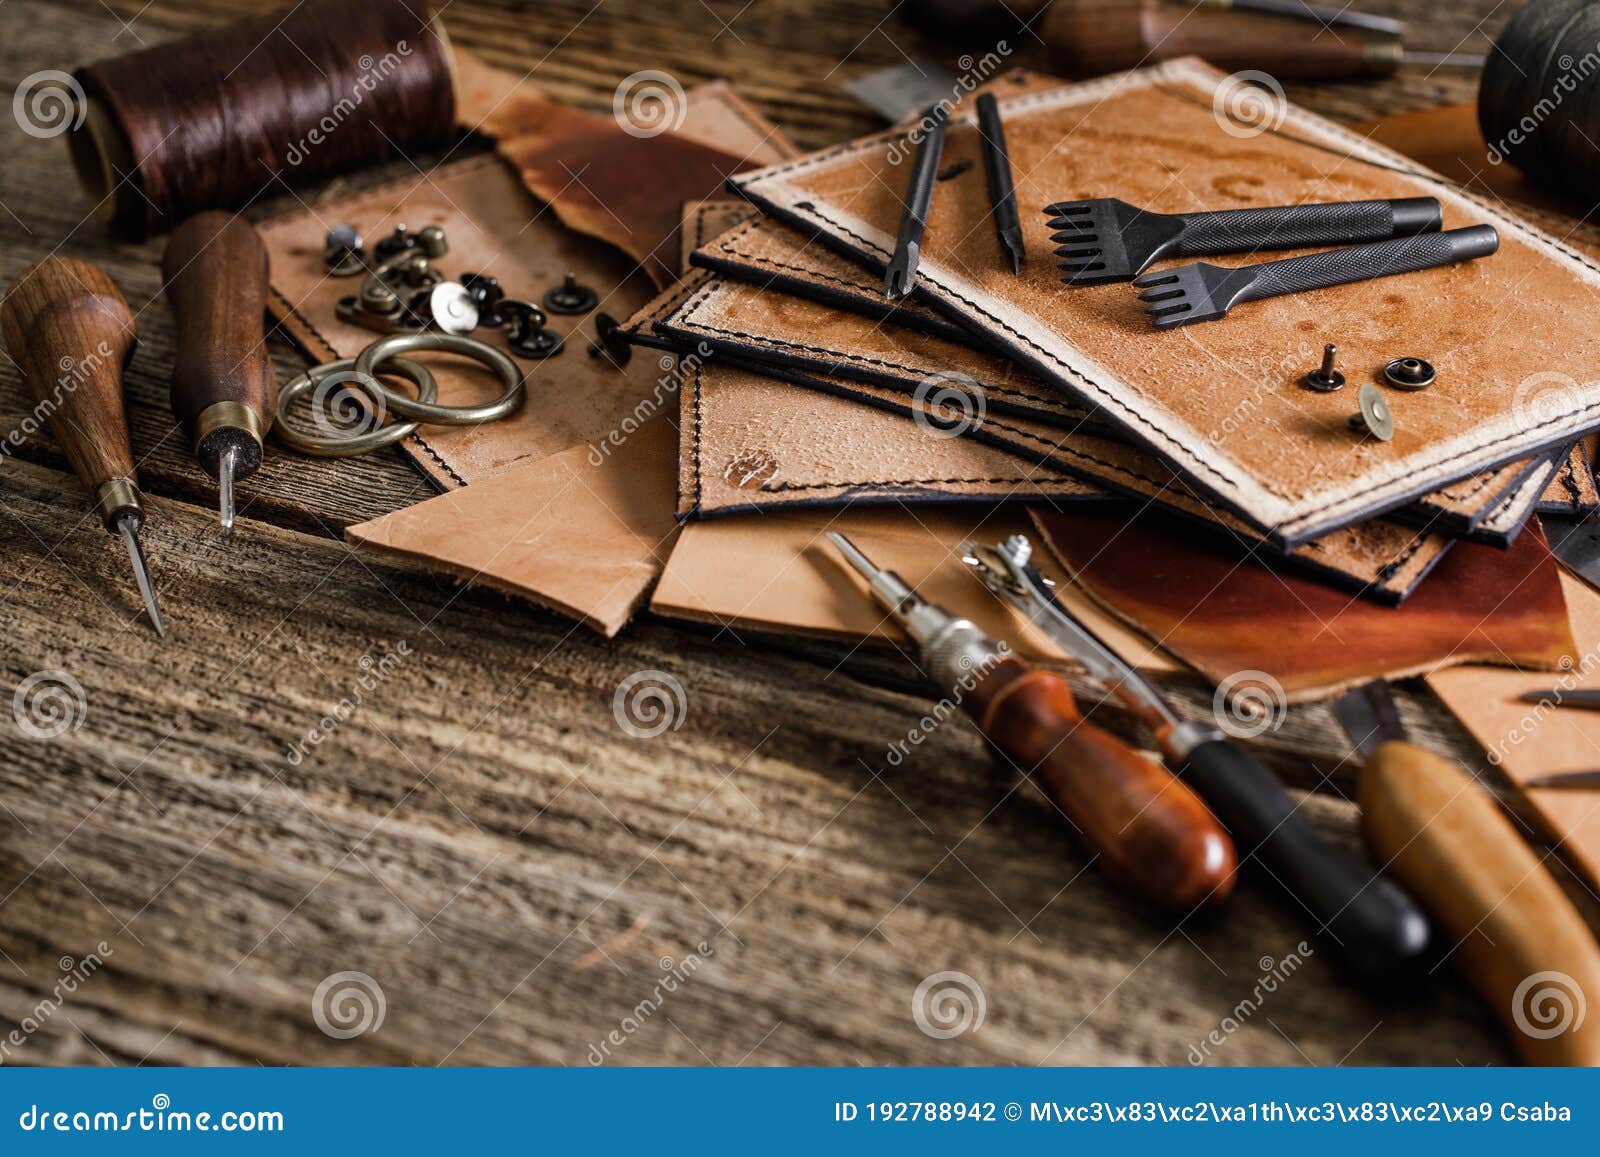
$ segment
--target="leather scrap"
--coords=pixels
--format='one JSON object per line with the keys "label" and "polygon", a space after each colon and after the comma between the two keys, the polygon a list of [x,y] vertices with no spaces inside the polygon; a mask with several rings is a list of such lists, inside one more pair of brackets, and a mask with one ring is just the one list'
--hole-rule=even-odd
{"label": "leather scrap", "polygon": [[1219,684],[1242,672],[1264,672],[1278,683],[1289,700],[1317,699],[1379,676],[1397,678],[1464,663],[1514,664],[1529,670],[1557,670],[1576,653],[1557,566],[1536,523],[1507,550],[1463,543],[1450,552],[1403,607],[1391,608],[1348,598],[1324,584],[1271,567],[1246,551],[1164,517],[1113,512],[1052,513],[1035,510],[1034,519],[1048,547],[1075,582],[1105,608]]}

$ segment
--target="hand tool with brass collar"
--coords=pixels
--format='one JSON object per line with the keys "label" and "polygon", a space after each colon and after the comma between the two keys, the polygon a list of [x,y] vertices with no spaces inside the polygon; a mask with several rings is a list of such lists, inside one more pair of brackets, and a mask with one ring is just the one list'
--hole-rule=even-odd
{"label": "hand tool with brass collar", "polygon": [[162,259],[165,288],[177,321],[177,352],[171,382],[171,407],[192,443],[196,461],[219,486],[219,519],[224,530],[233,530],[235,509],[234,484],[260,468],[265,437],[275,414],[277,391],[275,375],[266,347],[265,316],[269,283],[269,263],[266,248],[255,229],[243,218],[221,211],[207,211],[191,217],[174,230]]}
{"label": "hand tool with brass collar", "polygon": [[1031,543],[1017,534],[990,548],[965,546],[965,560],[995,595],[1027,615],[1152,728],[1170,766],[1208,803],[1242,850],[1241,863],[1254,859],[1362,975],[1375,980],[1413,967],[1427,946],[1430,932],[1425,917],[1408,896],[1357,860],[1317,835],[1274,774],[1242,746],[1208,725],[1182,718],[1162,694],[1057,601],[1047,582],[1031,564]]}
{"label": "hand tool with brass collar", "polygon": [[1041,786],[1110,876],[1151,902],[1182,913],[1224,899],[1232,889],[1236,859],[1232,842],[1200,799],[1159,764],[1084,718],[1063,677],[1030,667],[971,623],[921,599],[896,573],[879,569],[844,536],[830,531],[827,537],[868,584],[871,594],[915,643],[931,680],[959,703],[998,752]]}
{"label": "hand tool with brass collar", "polygon": [[0,325],[9,354],[17,364],[36,403],[34,414],[44,414],[56,439],[93,499],[94,509],[108,531],[122,537],[149,618],[158,635],[164,635],[164,627],[138,533],[144,516],[123,402],[122,374],[137,342],[133,313],[108,276],[96,266],[75,259],[49,258],[25,270],[0,307]]}

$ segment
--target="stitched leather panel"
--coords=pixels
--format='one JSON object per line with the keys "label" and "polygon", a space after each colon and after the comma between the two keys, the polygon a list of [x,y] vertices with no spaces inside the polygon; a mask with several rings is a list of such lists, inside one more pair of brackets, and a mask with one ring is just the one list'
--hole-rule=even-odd
{"label": "stitched leather panel", "polygon": [[[921,289],[927,302],[990,333],[1075,395],[1092,401],[1203,487],[1287,542],[1358,520],[1501,463],[1571,441],[1600,424],[1600,333],[1592,306],[1600,273],[1570,247],[1329,122],[1277,102],[1268,109],[1275,128],[1262,133],[1212,114],[1221,75],[1188,60],[1005,102],[1007,131],[1030,254],[1038,255],[1021,279],[999,269],[990,237],[970,225],[985,213],[981,176],[941,182],[922,251]],[[1125,285],[1065,291],[1056,280],[1041,207],[1047,202],[1104,193],[1173,212],[1268,203],[1434,195],[1444,204],[1446,228],[1489,221],[1502,233],[1498,255],[1468,264],[1242,306],[1225,321],[1155,335]],[[734,180],[749,198],[880,268],[892,246],[903,180],[885,156],[896,136],[888,132]],[[1308,364],[1285,356],[1305,340],[1316,344],[1337,337],[1348,366],[1378,366],[1401,350],[1428,356],[1442,371],[1440,386],[1395,400],[1399,429],[1392,443],[1356,442],[1344,425],[1352,403],[1341,394],[1313,395],[1297,385]],[[973,127],[960,117],[950,124],[946,166],[977,158]]]}

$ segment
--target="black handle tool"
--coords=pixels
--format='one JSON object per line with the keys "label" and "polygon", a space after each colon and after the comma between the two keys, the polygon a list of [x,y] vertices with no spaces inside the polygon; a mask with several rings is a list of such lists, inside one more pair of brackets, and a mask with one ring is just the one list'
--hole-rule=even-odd
{"label": "black handle tool", "polygon": [[1015,534],[990,549],[964,545],[964,560],[994,594],[1024,613],[1152,728],[1169,765],[1202,797],[1232,835],[1244,864],[1253,859],[1362,976],[1377,980],[1412,968],[1429,944],[1429,922],[1411,898],[1354,857],[1324,841],[1305,820],[1277,777],[1246,749],[1211,726],[1182,718],[1163,695],[1056,600],[1048,582],[1030,565],[1031,544],[1025,536]]}
{"label": "black handle tool", "polygon": [[997,99],[991,94],[985,93],[978,96],[976,104],[989,199],[997,236],[1003,255],[1009,258],[1014,274],[1019,274],[1025,257],[1024,244],[1016,202],[1012,171]]}
{"label": "black handle tool", "polygon": [[937,178],[949,112],[942,103],[928,108],[918,126],[922,134],[914,157],[895,250],[885,276],[884,295],[891,300],[907,297],[913,287],[920,258],[920,247]]}
{"label": "black handle tool", "polygon": [[1064,280],[1070,286],[1090,286],[1131,279],[1159,259],[1352,244],[1438,231],[1443,223],[1440,203],[1432,196],[1403,199],[1321,203],[1170,214],[1152,212],[1112,197],[1060,202],[1045,207]]}
{"label": "black handle tool", "polygon": [[1499,236],[1493,226],[1479,225],[1234,268],[1197,263],[1145,275],[1133,281],[1156,330],[1167,329],[1222,317],[1236,304],[1458,263],[1495,253]]}

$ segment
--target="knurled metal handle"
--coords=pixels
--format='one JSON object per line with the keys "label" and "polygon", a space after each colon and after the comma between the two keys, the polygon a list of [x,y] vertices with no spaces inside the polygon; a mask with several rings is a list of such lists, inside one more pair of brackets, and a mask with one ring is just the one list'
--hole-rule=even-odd
{"label": "knurled metal handle", "polygon": [[1194,256],[1318,246],[1347,245],[1439,229],[1440,207],[1434,198],[1410,198],[1401,200],[1374,200],[1240,209],[1180,214],[1184,229],[1177,243],[1176,255]]}
{"label": "knurled metal handle", "polygon": [[1248,288],[1236,300],[1240,301],[1258,300],[1447,265],[1491,254],[1498,248],[1498,235],[1492,226],[1480,225],[1437,233],[1428,233],[1266,263],[1252,267],[1255,276]]}

